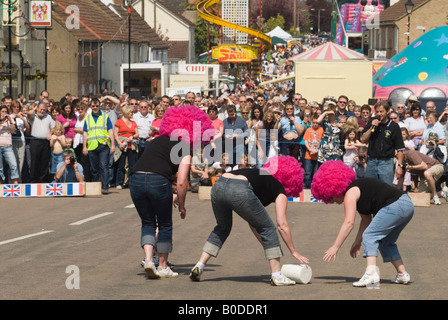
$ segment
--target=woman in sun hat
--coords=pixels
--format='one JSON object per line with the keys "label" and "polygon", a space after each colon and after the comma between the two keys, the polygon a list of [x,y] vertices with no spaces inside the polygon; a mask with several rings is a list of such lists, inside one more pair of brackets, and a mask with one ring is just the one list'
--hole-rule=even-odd
{"label": "woman in sun hat", "polygon": [[340,248],[354,226],[357,210],[362,218],[356,238],[350,250],[350,255],[354,258],[358,255],[362,242],[364,249],[363,255],[366,259],[367,267],[362,279],[352,284],[356,287],[364,287],[371,284],[379,284],[380,279],[377,264],[378,249],[381,253],[384,262],[391,262],[398,272],[396,278],[391,282],[405,284],[410,283],[410,277],[406,270],[397,247],[396,242],[401,232],[412,218],[414,211],[414,207],[411,199],[406,193],[377,179],[369,178],[356,179],[355,172],[341,161],[330,160],[322,164],[314,176],[311,188],[311,192],[315,198],[327,203],[344,203],[345,217],[334,244],[326,251],[324,257],[325,261],[334,261]]}

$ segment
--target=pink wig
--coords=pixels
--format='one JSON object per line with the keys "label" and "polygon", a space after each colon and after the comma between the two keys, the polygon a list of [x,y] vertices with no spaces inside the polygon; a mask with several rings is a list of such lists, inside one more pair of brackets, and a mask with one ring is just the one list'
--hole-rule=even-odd
{"label": "pink wig", "polygon": [[285,189],[286,193],[288,197],[298,197],[303,189],[304,170],[299,162],[294,158],[290,156],[277,156],[269,159],[269,161],[261,168],[268,172],[282,184]]}
{"label": "pink wig", "polygon": [[346,165],[340,160],[329,160],[322,164],[314,175],[312,184],[311,185],[311,193],[313,197],[326,203],[331,203],[330,198],[342,196],[345,194],[347,188],[356,178],[356,174],[353,169]]}
{"label": "pink wig", "polygon": [[166,111],[162,120],[159,131],[161,136],[162,135],[179,138],[191,146],[199,146],[206,143],[211,140],[215,132],[211,121],[205,112],[195,106],[186,105],[184,106],[179,106],[169,107]]}

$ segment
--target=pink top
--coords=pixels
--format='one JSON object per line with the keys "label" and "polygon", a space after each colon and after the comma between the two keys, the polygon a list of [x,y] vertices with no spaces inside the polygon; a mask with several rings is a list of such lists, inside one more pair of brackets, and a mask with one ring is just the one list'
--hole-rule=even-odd
{"label": "pink top", "polygon": [[56,121],[58,121],[63,125],[68,122],[69,122],[69,126],[64,128],[64,133],[65,137],[68,137],[73,139],[75,135],[74,129],[77,122],[77,117],[75,114],[73,117],[70,121],[65,118],[62,114],[61,114],[56,117]]}
{"label": "pink top", "polygon": [[4,121],[0,123],[0,145],[12,145],[12,140],[10,122],[8,121]]}

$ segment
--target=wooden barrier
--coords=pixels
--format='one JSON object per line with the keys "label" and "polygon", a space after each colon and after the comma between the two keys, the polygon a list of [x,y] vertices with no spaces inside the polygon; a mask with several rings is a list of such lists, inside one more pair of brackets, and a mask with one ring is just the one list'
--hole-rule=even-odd
{"label": "wooden barrier", "polygon": [[[430,207],[430,193],[408,193],[415,207]],[[299,203],[323,203],[323,202],[314,198],[311,193],[309,189],[306,189],[301,192],[300,197],[288,198],[288,202]],[[207,186],[200,186],[198,193],[198,200],[211,200],[211,187]]]}
{"label": "wooden barrier", "polygon": [[0,198],[13,198],[36,197],[40,198],[57,197],[73,197],[96,196],[101,196],[101,182],[84,182],[80,183],[40,183],[18,184],[8,184],[0,185]]}

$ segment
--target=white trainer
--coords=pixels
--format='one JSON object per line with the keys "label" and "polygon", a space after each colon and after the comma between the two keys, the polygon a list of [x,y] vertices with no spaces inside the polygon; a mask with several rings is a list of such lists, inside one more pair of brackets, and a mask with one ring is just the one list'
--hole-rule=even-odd
{"label": "white trainer", "polygon": [[170,267],[168,267],[165,269],[163,269],[159,266],[157,269],[157,275],[162,278],[177,278],[179,274],[177,272],[173,272]]}
{"label": "white trainer", "polygon": [[365,287],[368,285],[370,285],[379,284],[380,280],[378,273],[365,273],[362,278],[358,281],[353,283],[353,286],[356,287]]}
{"label": "white trainer", "polygon": [[407,284],[411,281],[410,279],[410,275],[407,273],[398,273],[395,278],[391,280],[392,283],[401,284]]}

